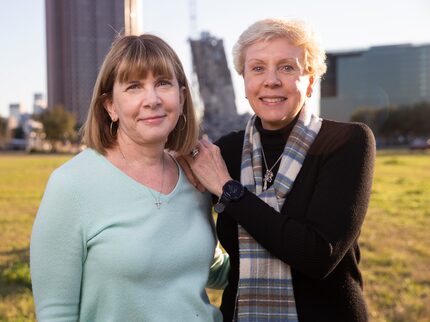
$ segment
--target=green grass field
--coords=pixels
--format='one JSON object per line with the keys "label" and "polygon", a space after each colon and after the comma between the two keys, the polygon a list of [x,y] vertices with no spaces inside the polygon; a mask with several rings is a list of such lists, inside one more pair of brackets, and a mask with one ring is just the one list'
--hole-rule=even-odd
{"label": "green grass field", "polygon": [[[365,280],[365,293],[373,321],[414,322],[429,321],[430,311],[430,153],[383,152],[378,154],[375,177],[370,207],[362,232],[361,240],[362,254],[362,269]],[[44,156],[10,155],[0,154],[0,321],[35,321],[28,266],[30,229],[47,180],[52,170],[67,160],[71,156]],[[211,293],[211,298],[215,301],[219,301],[219,293]]]}

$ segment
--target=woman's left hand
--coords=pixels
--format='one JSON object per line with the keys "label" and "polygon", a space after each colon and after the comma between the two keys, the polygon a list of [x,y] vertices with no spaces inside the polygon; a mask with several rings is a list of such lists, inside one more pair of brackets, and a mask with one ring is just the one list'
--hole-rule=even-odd
{"label": "woman's left hand", "polygon": [[223,187],[226,182],[232,179],[228,171],[225,163],[221,155],[219,147],[202,138],[196,148],[200,151],[194,158],[188,155],[185,158],[192,170],[194,174],[203,186],[209,191],[219,197],[221,196]]}

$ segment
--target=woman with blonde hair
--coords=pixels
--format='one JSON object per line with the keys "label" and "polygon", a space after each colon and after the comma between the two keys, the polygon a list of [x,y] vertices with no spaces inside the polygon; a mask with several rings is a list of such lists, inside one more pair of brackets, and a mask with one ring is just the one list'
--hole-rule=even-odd
{"label": "woman with blonde hair", "polygon": [[96,82],[87,120],[84,127],[84,142],[89,147],[53,172],[50,178],[33,227],[30,255],[32,284],[38,321],[205,321],[222,321],[221,312],[209,303],[204,287],[224,286],[222,277],[228,270],[228,260],[223,256],[217,257],[208,283],[209,272],[214,256],[216,241],[211,215],[209,194],[200,193],[188,182],[176,160],[165,149],[187,154],[196,145],[198,132],[190,91],[182,66],[175,52],[161,39],[153,35],[146,34],[138,36],[123,36],[116,40],[105,59]]}
{"label": "woman with blonde hair", "polygon": [[236,71],[243,76],[246,96],[255,114],[249,121],[245,130],[228,134],[217,141],[214,145],[202,139],[197,147],[198,153],[186,158],[196,178],[219,199],[214,208],[218,212],[217,231],[220,242],[229,254],[231,267],[228,286],[224,292],[221,307],[225,321],[337,321],[342,322],[367,321],[367,313],[362,291],[363,283],[359,268],[360,254],[358,238],[367,209],[371,188],[375,150],[374,136],[366,125],[357,123],[343,123],[322,119],[315,115],[307,101],[312,95],[315,83],[326,71],[325,54],[312,30],[303,22],[293,20],[267,19],[255,23],[242,33],[233,50]]}

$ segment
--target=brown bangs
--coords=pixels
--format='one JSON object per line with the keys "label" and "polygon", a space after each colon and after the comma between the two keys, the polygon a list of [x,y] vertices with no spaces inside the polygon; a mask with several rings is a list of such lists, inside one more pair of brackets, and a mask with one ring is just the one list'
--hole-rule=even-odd
{"label": "brown bangs", "polygon": [[154,43],[149,39],[144,40],[137,37],[129,45],[129,47],[124,50],[124,57],[122,57],[121,62],[117,67],[116,76],[116,80],[121,83],[129,82],[135,80],[145,79],[150,71],[156,77],[160,76],[171,80],[174,76],[173,74],[172,57],[170,57],[164,52],[160,50],[159,45]]}
{"label": "brown bangs", "polygon": [[143,34],[139,36],[121,36],[115,40],[102,65],[95,84],[86,122],[83,131],[83,140],[87,146],[96,150],[103,155],[118,143],[117,138],[113,133],[111,129],[114,123],[106,109],[105,102],[112,99],[113,90],[115,82],[122,83],[145,79],[151,72],[155,78],[177,79],[180,87],[185,88],[185,99],[183,105],[183,116],[169,135],[165,147],[180,154],[187,154],[197,145],[198,126],[188,82],[181,63],[178,57],[172,48],[160,38],[154,35]]}

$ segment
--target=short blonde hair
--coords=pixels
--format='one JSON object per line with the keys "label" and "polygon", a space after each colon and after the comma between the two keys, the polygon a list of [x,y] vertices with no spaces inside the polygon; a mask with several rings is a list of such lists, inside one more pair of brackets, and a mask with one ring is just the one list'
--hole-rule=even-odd
{"label": "short blonde hair", "polygon": [[325,62],[326,56],[325,51],[321,46],[315,33],[305,22],[298,20],[272,19],[264,19],[254,23],[245,30],[240,36],[233,48],[233,55],[235,70],[243,76],[246,51],[249,46],[261,41],[267,41],[276,38],[284,38],[292,45],[302,48],[304,52],[304,67],[307,74],[317,77],[321,77],[326,71],[327,67]]}
{"label": "short blonde hair", "polygon": [[123,83],[132,80],[145,78],[150,71],[156,76],[171,78],[176,77],[180,88],[185,87],[185,99],[182,112],[185,117],[180,117],[175,127],[168,137],[165,148],[183,154],[189,153],[196,145],[199,131],[189,86],[183,67],[177,55],[171,47],[159,37],[149,34],[143,34],[139,36],[121,36],[115,40],[102,65],[95,84],[86,122],[83,127],[83,143],[103,154],[110,148],[117,144],[117,139],[110,134],[111,119],[104,106],[106,100],[112,99],[113,88],[116,81]]}

